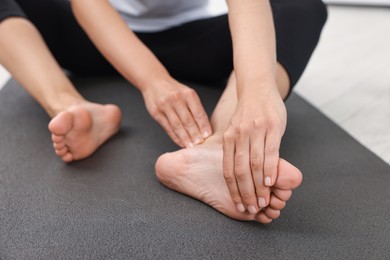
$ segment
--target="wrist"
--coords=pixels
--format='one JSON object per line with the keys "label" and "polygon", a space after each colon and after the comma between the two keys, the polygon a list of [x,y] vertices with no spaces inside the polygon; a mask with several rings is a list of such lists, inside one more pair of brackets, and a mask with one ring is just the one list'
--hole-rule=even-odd
{"label": "wrist", "polygon": [[144,94],[148,92],[155,92],[155,90],[162,90],[171,88],[177,84],[178,84],[178,82],[168,74],[169,75],[162,75],[159,77],[148,78],[147,80],[143,81],[142,86],[139,87],[139,91],[140,90],[142,94]]}
{"label": "wrist", "polygon": [[175,80],[166,72],[162,72],[160,73],[153,73],[144,77],[136,84],[138,89],[143,93],[152,89],[159,88],[160,88],[165,85],[171,84]]}
{"label": "wrist", "polygon": [[275,80],[273,79],[255,79],[250,81],[239,83],[237,85],[237,96],[239,101],[243,99],[245,100],[248,99],[258,99],[262,97],[267,98],[276,97],[280,97],[280,96],[277,84]]}

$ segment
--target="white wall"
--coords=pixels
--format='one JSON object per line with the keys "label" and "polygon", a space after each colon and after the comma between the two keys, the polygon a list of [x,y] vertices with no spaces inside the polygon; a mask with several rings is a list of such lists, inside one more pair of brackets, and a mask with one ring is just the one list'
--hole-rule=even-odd
{"label": "white wall", "polygon": [[[322,0],[326,3],[331,4],[342,4],[361,5],[381,5],[390,6],[390,0]],[[210,5],[209,7],[211,11],[215,13],[219,13],[226,12],[227,9],[225,0],[211,0],[209,1]]]}
{"label": "white wall", "polygon": [[390,0],[325,0],[323,1],[327,3],[342,4],[355,4],[372,5],[390,5]]}
{"label": "white wall", "polygon": [[8,72],[9,71],[6,71],[0,64],[0,90],[1,90],[5,83],[9,80],[10,76]]}

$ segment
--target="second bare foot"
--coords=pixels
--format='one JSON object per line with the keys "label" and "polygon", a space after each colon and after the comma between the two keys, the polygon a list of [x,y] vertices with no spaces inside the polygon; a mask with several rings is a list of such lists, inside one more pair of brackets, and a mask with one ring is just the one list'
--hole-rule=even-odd
{"label": "second bare foot", "polygon": [[251,214],[247,211],[243,213],[238,212],[227,188],[222,172],[222,149],[220,145],[216,144],[205,144],[189,149],[183,149],[176,152],[163,154],[158,160],[156,164],[156,174],[158,178],[163,184],[169,188],[197,199],[207,204],[222,213],[231,218],[239,220],[252,220],[264,223],[268,223],[279,216],[278,208],[280,209],[284,207],[286,202],[291,196],[291,190],[299,186],[303,177],[299,170],[285,160],[280,158],[278,178],[272,192],[270,204],[267,208],[255,215]]}
{"label": "second bare foot", "polygon": [[104,105],[86,102],[81,104],[75,105],[64,111],[56,115],[49,124],[49,129],[52,134],[52,139],[55,152],[64,162],[71,162],[71,161],[83,159],[89,156],[106,141],[116,133],[117,133],[120,127],[121,115],[120,109],[114,105]]}

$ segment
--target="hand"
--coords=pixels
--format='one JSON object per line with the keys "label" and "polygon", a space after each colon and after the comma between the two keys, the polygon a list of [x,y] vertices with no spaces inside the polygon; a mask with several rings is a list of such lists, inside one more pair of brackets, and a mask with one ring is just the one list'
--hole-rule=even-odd
{"label": "hand", "polygon": [[146,107],[151,116],[159,123],[174,142],[181,147],[192,147],[203,142],[206,138],[212,134],[211,126],[207,115],[196,92],[192,89],[172,79],[172,80],[151,86],[142,92],[145,101]]}
{"label": "hand", "polygon": [[237,107],[230,124],[227,130],[224,134],[223,143],[223,167],[224,177],[233,200],[236,205],[239,212],[243,212],[247,210],[254,215],[259,209],[264,208],[269,204],[270,198],[270,187],[274,185],[277,177],[277,170],[279,158],[279,151],[281,140],[286,128],[287,115],[285,106],[282,99],[277,91],[276,86],[275,89],[266,94],[261,93],[254,95],[243,96],[239,99]]}

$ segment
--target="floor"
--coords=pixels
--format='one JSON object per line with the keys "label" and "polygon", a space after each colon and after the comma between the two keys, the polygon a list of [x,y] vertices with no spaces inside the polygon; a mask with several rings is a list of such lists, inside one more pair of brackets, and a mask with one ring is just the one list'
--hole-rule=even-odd
{"label": "floor", "polygon": [[[297,92],[355,138],[385,161],[390,164],[390,36],[388,32],[390,27],[390,8],[371,8],[330,6],[329,11],[329,20],[324,30],[322,39],[306,71],[295,90]],[[0,66],[0,89],[9,78],[9,74]],[[220,4],[212,5],[213,10],[220,10]]]}

